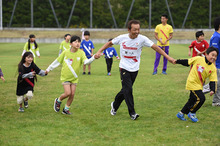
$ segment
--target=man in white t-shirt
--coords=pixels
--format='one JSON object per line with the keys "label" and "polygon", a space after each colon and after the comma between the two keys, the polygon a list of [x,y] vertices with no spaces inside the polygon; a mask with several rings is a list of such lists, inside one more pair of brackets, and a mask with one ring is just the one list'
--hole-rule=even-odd
{"label": "man in white t-shirt", "polygon": [[119,64],[122,87],[121,91],[116,95],[115,99],[116,100],[111,103],[111,112],[110,110],[111,115],[116,115],[116,112],[124,99],[128,107],[128,111],[130,116],[132,120],[136,120],[139,116],[135,111],[132,91],[132,87],[138,73],[140,62],[140,58],[143,46],[150,47],[162,55],[167,58],[167,60],[174,64],[175,60],[169,56],[161,49],[145,36],[144,36],[138,33],[140,33],[140,21],[136,20],[132,20],[128,22],[128,34],[124,34],[119,36],[108,42],[103,46],[101,47],[97,53],[97,55],[101,56],[101,52],[106,49],[110,46],[115,44],[116,45],[120,45],[120,57],[121,59]]}

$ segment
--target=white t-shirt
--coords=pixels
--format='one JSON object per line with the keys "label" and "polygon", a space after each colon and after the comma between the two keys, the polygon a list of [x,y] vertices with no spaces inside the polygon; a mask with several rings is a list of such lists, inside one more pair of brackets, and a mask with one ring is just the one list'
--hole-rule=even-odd
{"label": "white t-shirt", "polygon": [[151,47],[154,43],[148,38],[147,37],[140,34],[139,34],[137,38],[133,39],[132,40],[129,36],[129,34],[124,34],[117,37],[112,40],[112,43],[116,45],[120,45],[120,55],[121,61],[120,59],[119,67],[131,72],[134,72],[139,70],[140,62],[140,58],[142,50],[142,49],[144,46],[149,47]]}

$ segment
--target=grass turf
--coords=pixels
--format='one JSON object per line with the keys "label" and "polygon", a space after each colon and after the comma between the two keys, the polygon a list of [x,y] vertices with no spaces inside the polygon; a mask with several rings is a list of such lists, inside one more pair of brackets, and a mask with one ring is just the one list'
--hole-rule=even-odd
{"label": "grass turf", "polygon": [[[21,58],[22,49],[24,44],[19,43],[13,44],[0,43],[0,64],[6,80],[4,83],[0,80],[0,97],[1,101],[0,112],[0,145],[220,145],[220,126],[219,122],[220,118],[219,114],[220,108],[211,107],[212,97],[206,95],[206,101],[197,114],[199,121],[198,123],[192,123],[189,118],[186,122],[176,119],[176,114],[183,106],[188,99],[189,92],[185,90],[185,82],[190,68],[179,65],[168,64],[168,75],[159,74],[162,69],[162,60],[160,63],[158,75],[152,76],[155,53],[151,48],[143,48],[140,69],[133,87],[134,100],[136,112],[140,114],[139,119],[135,121],[130,120],[125,102],[124,101],[118,111],[116,116],[110,116],[110,104],[121,87],[118,66],[118,61],[114,58],[112,70],[112,76],[107,76],[106,65],[103,57],[97,60],[92,63],[92,76],[79,74],[79,83],[76,90],[75,98],[71,106],[70,111],[74,114],[69,116],[54,112],[53,107],[54,99],[58,97],[63,92],[63,88],[60,82],[60,71],[61,67],[56,68],[45,77],[38,77],[38,81],[35,86],[34,98],[29,101],[29,108],[23,113],[18,113],[18,107],[15,93],[16,89],[17,65]],[[39,44],[40,48],[41,58],[37,59],[37,64],[40,68],[45,70],[48,66],[58,55],[58,50],[59,44]],[[177,58],[188,58],[188,46],[179,44],[181,45],[170,45],[170,56]],[[103,44],[95,44],[95,53]],[[66,100],[64,100],[60,108],[64,107]],[[119,46],[115,46],[115,47],[119,54]]]}

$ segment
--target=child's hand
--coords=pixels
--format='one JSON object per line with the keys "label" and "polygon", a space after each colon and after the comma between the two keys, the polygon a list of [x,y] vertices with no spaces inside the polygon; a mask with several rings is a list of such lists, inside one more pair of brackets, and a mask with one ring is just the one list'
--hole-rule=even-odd
{"label": "child's hand", "polygon": [[36,74],[36,72],[34,71],[32,71],[32,75],[35,76]]}
{"label": "child's hand", "polygon": [[47,74],[49,73],[46,69],[45,74],[45,75],[49,75]]}
{"label": "child's hand", "polygon": [[5,80],[3,76],[1,76],[2,81],[4,82]]}
{"label": "child's hand", "polygon": [[191,52],[190,53],[189,51],[188,56],[191,56]]}
{"label": "child's hand", "polygon": [[214,93],[214,91],[210,91],[210,95],[211,97]]}
{"label": "child's hand", "polygon": [[[102,53],[98,51],[95,55],[96,56],[93,56],[97,59],[101,57],[102,55]],[[98,58],[96,58],[96,57],[97,57]]]}
{"label": "child's hand", "polygon": [[100,56],[96,54],[94,56],[95,60],[96,59],[100,58]]}

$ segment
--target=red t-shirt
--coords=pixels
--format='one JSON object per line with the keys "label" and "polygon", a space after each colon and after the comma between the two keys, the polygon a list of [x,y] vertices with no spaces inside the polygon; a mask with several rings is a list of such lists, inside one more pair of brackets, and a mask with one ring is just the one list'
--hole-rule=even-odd
{"label": "red t-shirt", "polygon": [[[200,42],[197,42],[196,40],[194,41],[193,41],[189,47],[189,48],[193,48],[193,52],[192,57],[198,56],[196,55],[200,52],[203,52],[205,50],[209,47],[209,45],[206,40],[204,40]],[[197,52],[198,49],[199,52]],[[204,53],[203,53],[204,55],[206,54]]]}

